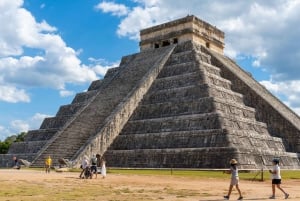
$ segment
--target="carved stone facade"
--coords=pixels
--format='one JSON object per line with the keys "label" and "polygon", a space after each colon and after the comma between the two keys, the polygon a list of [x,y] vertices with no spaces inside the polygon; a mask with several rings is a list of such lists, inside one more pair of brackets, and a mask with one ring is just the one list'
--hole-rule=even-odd
{"label": "carved stone facade", "polygon": [[140,47],[141,51],[167,46],[171,44],[175,44],[182,43],[188,41],[192,41],[195,43],[205,46],[205,47],[217,52],[223,54],[224,44],[224,33],[220,30],[206,22],[203,21],[192,15],[186,17],[149,28],[140,31],[140,37],[141,38]]}
{"label": "carved stone facade", "polygon": [[[105,156],[109,167],[170,168],[226,168],[231,158],[237,158],[242,168],[249,169],[270,166],[273,157],[280,157],[282,168],[296,169],[300,167],[299,159],[300,141],[300,118],[288,108],[230,59],[223,55],[223,47],[224,33],[193,16],[189,16],[185,18],[151,28],[142,31],[141,52],[136,54],[123,57],[120,66],[109,70],[103,80],[93,81],[87,92],[77,94],[70,105],[61,106],[55,117],[51,118],[46,118],[38,130],[30,131],[26,137],[25,142],[14,143],[10,149],[9,154],[1,156],[1,166],[7,166],[13,155],[32,162],[32,166],[43,166],[44,158],[51,154],[55,166],[60,158],[68,159],[75,166],[79,166],[83,157],[98,153]],[[202,38],[205,34],[193,36],[195,30],[199,30],[201,26],[206,31],[211,29],[211,38]],[[159,43],[173,38],[177,37],[177,42]],[[193,30],[190,35],[182,30]],[[207,39],[212,43],[207,46]]]}

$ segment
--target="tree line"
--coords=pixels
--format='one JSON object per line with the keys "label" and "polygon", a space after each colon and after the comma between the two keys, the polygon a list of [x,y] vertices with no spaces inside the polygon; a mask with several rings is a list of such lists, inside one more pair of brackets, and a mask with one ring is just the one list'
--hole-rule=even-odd
{"label": "tree line", "polygon": [[0,140],[0,154],[7,154],[7,153],[9,149],[9,148],[13,142],[20,142],[24,141],[24,138],[27,133],[28,132],[21,132],[21,133],[14,135],[8,137],[3,141]]}

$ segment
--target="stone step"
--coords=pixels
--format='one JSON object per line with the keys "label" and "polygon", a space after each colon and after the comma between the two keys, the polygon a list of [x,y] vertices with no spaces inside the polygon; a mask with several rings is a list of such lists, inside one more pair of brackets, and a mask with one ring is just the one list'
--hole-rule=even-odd
{"label": "stone step", "polygon": [[250,149],[238,150],[239,163],[241,168],[246,169],[272,169],[273,166],[272,161],[274,158],[274,156],[280,156],[280,163],[281,167],[284,167],[284,169],[291,169],[293,170],[298,169],[299,165],[299,160],[297,154],[289,152],[273,151],[267,149],[263,150],[257,150],[253,148],[252,150]]}
{"label": "stone step", "polygon": [[217,112],[212,112],[210,113],[198,114],[186,115],[167,117],[157,118],[138,120],[131,120],[127,123],[122,131],[122,134],[131,134],[154,133],[176,131],[189,131],[196,130],[217,129],[221,128],[228,129],[241,129],[253,131],[264,134],[268,134],[266,123],[258,122],[254,119],[250,119],[239,117],[227,115]]}
{"label": "stone step", "polygon": [[221,129],[210,129],[208,130],[182,131],[169,132],[155,133],[133,134],[127,135],[119,135],[110,147],[109,150],[122,150],[145,149],[154,149],[177,148],[184,148],[207,147],[222,147],[227,140],[226,137]]}
{"label": "stone step", "polygon": [[251,119],[255,119],[255,109],[237,103],[229,100],[227,101],[223,99],[219,99],[211,97],[205,97],[207,98],[202,98],[194,100],[182,100],[178,101],[149,104],[144,104],[144,102],[141,103],[132,115],[131,120],[137,120],[155,118],[168,117],[182,115],[208,113],[215,111],[219,111],[225,114],[234,115],[239,117]]}
{"label": "stone step", "polygon": [[162,78],[175,76],[184,74],[198,72],[199,70],[199,66],[195,63],[197,62],[192,61],[188,61],[188,62],[176,64],[170,65],[166,65],[159,74],[158,77],[158,78]]}
{"label": "stone step", "polygon": [[181,43],[181,44],[176,46],[176,48],[175,48],[173,53],[178,53],[188,51],[192,51],[194,48],[194,44],[192,43]]}
{"label": "stone step", "polygon": [[104,156],[107,162],[107,166],[112,167],[125,167],[140,168],[144,167],[153,168],[211,168],[223,168],[227,166],[230,158],[226,157],[227,156],[235,157],[232,154],[236,152],[235,148],[229,147],[206,147],[202,148],[198,148],[160,149],[147,149],[125,150],[108,150]]}
{"label": "stone step", "polygon": [[255,114],[256,110],[255,109],[244,105],[245,104],[238,103],[232,100],[223,99],[214,97],[213,100],[214,100],[214,104],[216,111],[219,111],[225,114],[234,115],[235,115],[238,117],[253,119],[255,119]]}
{"label": "stone step", "polygon": [[36,153],[48,142],[45,140],[41,141],[32,141],[16,142],[12,144],[11,144],[10,148],[8,152],[8,154],[20,154],[27,153],[31,154]]}
{"label": "stone step", "polygon": [[[229,140],[233,145],[235,147],[240,150],[251,147],[255,147],[255,150],[262,152],[265,150],[267,150],[277,152],[286,152],[283,142],[281,138],[275,138],[271,136],[267,135],[262,135],[264,134],[259,135],[259,133],[256,133],[256,135],[251,135],[251,137],[247,136],[242,136],[244,137],[234,135],[228,136]],[[266,136],[266,138],[263,138],[263,136]]]}
{"label": "stone step", "polygon": [[219,99],[223,99],[228,100],[235,102],[239,104],[243,104],[243,95],[241,94],[225,88],[210,84],[208,84],[209,86],[208,88],[209,92],[209,96],[215,97]]}
{"label": "stone step", "polygon": [[173,53],[170,58],[166,64],[167,66],[172,65],[184,63],[192,61],[194,61],[196,57],[196,55],[195,51],[189,50],[186,51],[178,53]]}
{"label": "stone step", "polygon": [[228,137],[229,142],[235,147],[240,150],[251,147],[256,147],[254,148],[260,151],[267,150],[268,150],[276,152],[286,152],[285,148],[283,144],[283,140],[280,138],[271,136],[266,130],[263,132],[257,132],[256,130],[236,129],[232,128],[230,129],[224,129],[224,132]]}
{"label": "stone step", "polygon": [[[108,78],[112,78],[119,73],[120,69],[121,71],[124,66],[122,65],[127,62],[124,62],[124,58],[123,56],[120,66],[121,67],[117,67],[108,69],[104,77],[103,84]],[[132,56],[127,57],[129,58]]]}
{"label": "stone step", "polygon": [[197,53],[197,55],[199,55],[201,60],[206,61],[204,62],[210,63],[211,56],[203,51],[202,52],[201,46],[195,45],[194,43],[190,43],[188,42],[186,43],[182,43],[175,48],[174,53],[180,53],[188,51],[192,51]]}
{"label": "stone step", "polygon": [[210,64],[206,63],[202,61],[199,61],[199,64],[201,67],[202,68],[207,72],[211,74],[213,74],[217,76],[221,76],[220,72],[221,72],[220,68],[217,67]]}
{"label": "stone step", "polygon": [[86,106],[86,102],[77,102],[79,103],[75,103],[67,105],[60,106],[60,107],[56,115],[56,116],[60,116],[73,115],[77,113],[75,112],[78,112],[85,104]]}
{"label": "stone step", "polygon": [[194,51],[196,55],[196,59],[197,61],[201,61],[209,64],[211,63],[211,56],[206,54],[205,53],[200,51],[194,50]]}
{"label": "stone step", "polygon": [[[61,155],[54,154],[50,155],[52,154],[42,154],[44,155],[40,156],[40,160],[36,161],[33,163],[32,163],[30,167],[37,167],[41,168],[39,167],[44,167],[45,159],[49,157],[47,156],[50,156],[52,160],[52,166],[54,167],[58,167],[60,166],[59,159],[63,158],[62,157],[59,156]],[[72,167],[72,163],[70,160],[70,164]],[[64,159],[68,159],[66,158],[64,158]]]}
{"label": "stone step", "polygon": [[63,127],[67,121],[71,119],[74,116],[72,115],[66,115],[64,116],[48,117],[44,119],[40,127],[40,129],[58,129]]}
{"label": "stone step", "polygon": [[225,79],[217,75],[209,73],[210,72],[206,72],[205,74],[206,79],[205,79],[208,84],[213,85],[229,90],[231,90],[231,81]]}
{"label": "stone step", "polygon": [[280,155],[285,167],[293,169],[293,168],[298,167],[298,160],[296,155],[285,152],[277,152],[266,150],[260,152],[250,148],[241,151],[234,147],[227,147],[211,147],[197,148],[151,149],[121,150],[108,150],[104,156],[107,162],[107,166],[114,167],[131,167],[140,168],[144,167],[153,168],[223,168],[228,166],[228,161],[232,158],[239,158],[239,167],[242,169],[261,169],[262,165],[265,169],[273,167],[271,163],[274,156]]}
{"label": "stone step", "polygon": [[213,112],[215,108],[214,107],[213,98],[211,97],[205,97],[207,98],[202,98],[197,100],[177,101],[171,102],[167,102],[151,104],[140,104],[133,114],[131,118],[131,120],[138,120],[145,119],[158,118],[176,116],[181,115],[196,114]]}
{"label": "stone step", "polygon": [[259,133],[260,133],[263,135],[269,135],[266,123],[256,121],[255,119],[250,119],[246,118],[238,117],[235,115],[226,114],[226,115],[223,113],[219,113],[220,117],[221,125],[222,123],[222,128],[225,129],[229,130],[238,129],[248,131],[253,131]]}
{"label": "stone step", "polygon": [[148,92],[145,96],[143,100],[143,104],[156,103],[160,103],[170,101],[186,100],[190,100],[202,98],[207,97],[215,97],[223,99],[226,99],[234,101],[239,104],[243,104],[243,97],[241,94],[231,91],[231,90],[220,87],[213,85],[201,84],[199,85],[195,85],[183,87],[167,89],[156,91],[152,90]]}
{"label": "stone step", "polygon": [[94,81],[90,84],[90,85],[88,89],[88,91],[99,90],[100,89],[103,82],[103,80],[96,80]]}
{"label": "stone step", "polygon": [[156,91],[151,90],[145,95],[143,100],[143,104],[160,103],[172,101],[171,102],[186,100],[193,100],[202,98],[207,97],[209,97],[208,88],[209,87],[205,84],[201,85],[195,85],[183,87],[167,89]]}
{"label": "stone step", "polygon": [[217,75],[209,73],[210,72],[201,72],[200,70],[196,70],[198,71],[193,72],[174,75],[167,77],[163,77],[159,78],[156,80],[151,88],[151,90],[159,90],[166,89],[175,88],[193,85],[198,85],[203,84],[207,82],[214,85],[228,89],[231,89],[231,81],[225,79]]}
{"label": "stone step", "polygon": [[97,92],[96,90],[91,90],[93,91],[89,91],[76,94],[76,95],[73,100],[72,103],[72,104],[77,103],[85,102],[89,100],[91,97],[95,96]]}
{"label": "stone step", "polygon": [[40,129],[36,130],[32,130],[28,131],[24,138],[24,141],[42,141],[51,139],[55,134],[58,130],[59,129]]}
{"label": "stone step", "polygon": [[185,115],[170,117],[158,118],[138,120],[130,120],[125,126],[122,131],[122,134],[128,134],[157,133],[161,132],[180,131],[204,130],[209,129],[216,129],[221,128],[220,122],[219,122],[217,113],[212,112],[212,113]]}
{"label": "stone step", "polygon": [[149,91],[155,90],[153,91],[176,88],[189,86],[199,84],[203,84],[204,82],[204,80],[203,75],[202,75],[198,72],[190,72],[192,73],[188,73],[176,75],[168,77],[163,77],[155,80]]}

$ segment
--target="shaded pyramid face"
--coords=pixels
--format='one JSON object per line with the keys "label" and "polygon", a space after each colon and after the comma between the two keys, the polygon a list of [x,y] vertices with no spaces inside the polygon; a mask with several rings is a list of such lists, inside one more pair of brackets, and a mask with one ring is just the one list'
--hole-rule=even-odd
{"label": "shaded pyramid face", "polygon": [[112,167],[175,168],[223,168],[228,167],[228,161],[232,158],[237,158],[242,168],[258,168],[271,165],[272,157],[280,157],[283,168],[299,168],[300,132],[300,118],[284,105],[232,61],[224,56],[192,42],[188,41],[178,44],[145,51],[124,57],[119,67],[109,70],[104,79],[93,82],[87,92],[77,94],[72,103],[61,107],[55,117],[45,119],[40,129],[29,132],[24,142],[13,144],[7,157],[0,162],[10,160],[12,155],[32,161],[32,166],[43,166],[45,157],[52,156],[54,165],[58,165],[57,161],[62,158],[67,159],[75,166],[79,166],[83,157],[98,153],[105,156],[108,166]]}

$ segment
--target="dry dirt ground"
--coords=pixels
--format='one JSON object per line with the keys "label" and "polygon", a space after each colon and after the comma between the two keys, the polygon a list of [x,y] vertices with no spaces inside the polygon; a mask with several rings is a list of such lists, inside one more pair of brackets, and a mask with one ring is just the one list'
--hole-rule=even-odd
{"label": "dry dirt ground", "polygon": [[[42,171],[22,170],[2,169],[0,172],[0,200],[14,201],[51,200],[79,200],[83,201],[88,200],[113,201],[151,201],[155,200],[168,201],[213,201],[222,200],[228,189],[229,179],[225,180],[219,179],[205,179],[180,176],[127,175],[125,174],[109,174],[103,180],[99,174],[97,179],[79,179],[79,173],[65,172],[61,173],[53,172],[47,174]],[[268,200],[271,192],[270,179],[263,182],[241,180],[240,187],[243,193],[244,200]],[[300,180],[284,180],[282,186],[290,195],[288,200],[293,201],[300,201]],[[276,194],[276,200],[284,200],[281,192],[277,189]],[[237,191],[234,190],[230,200],[236,200],[238,197]]]}

